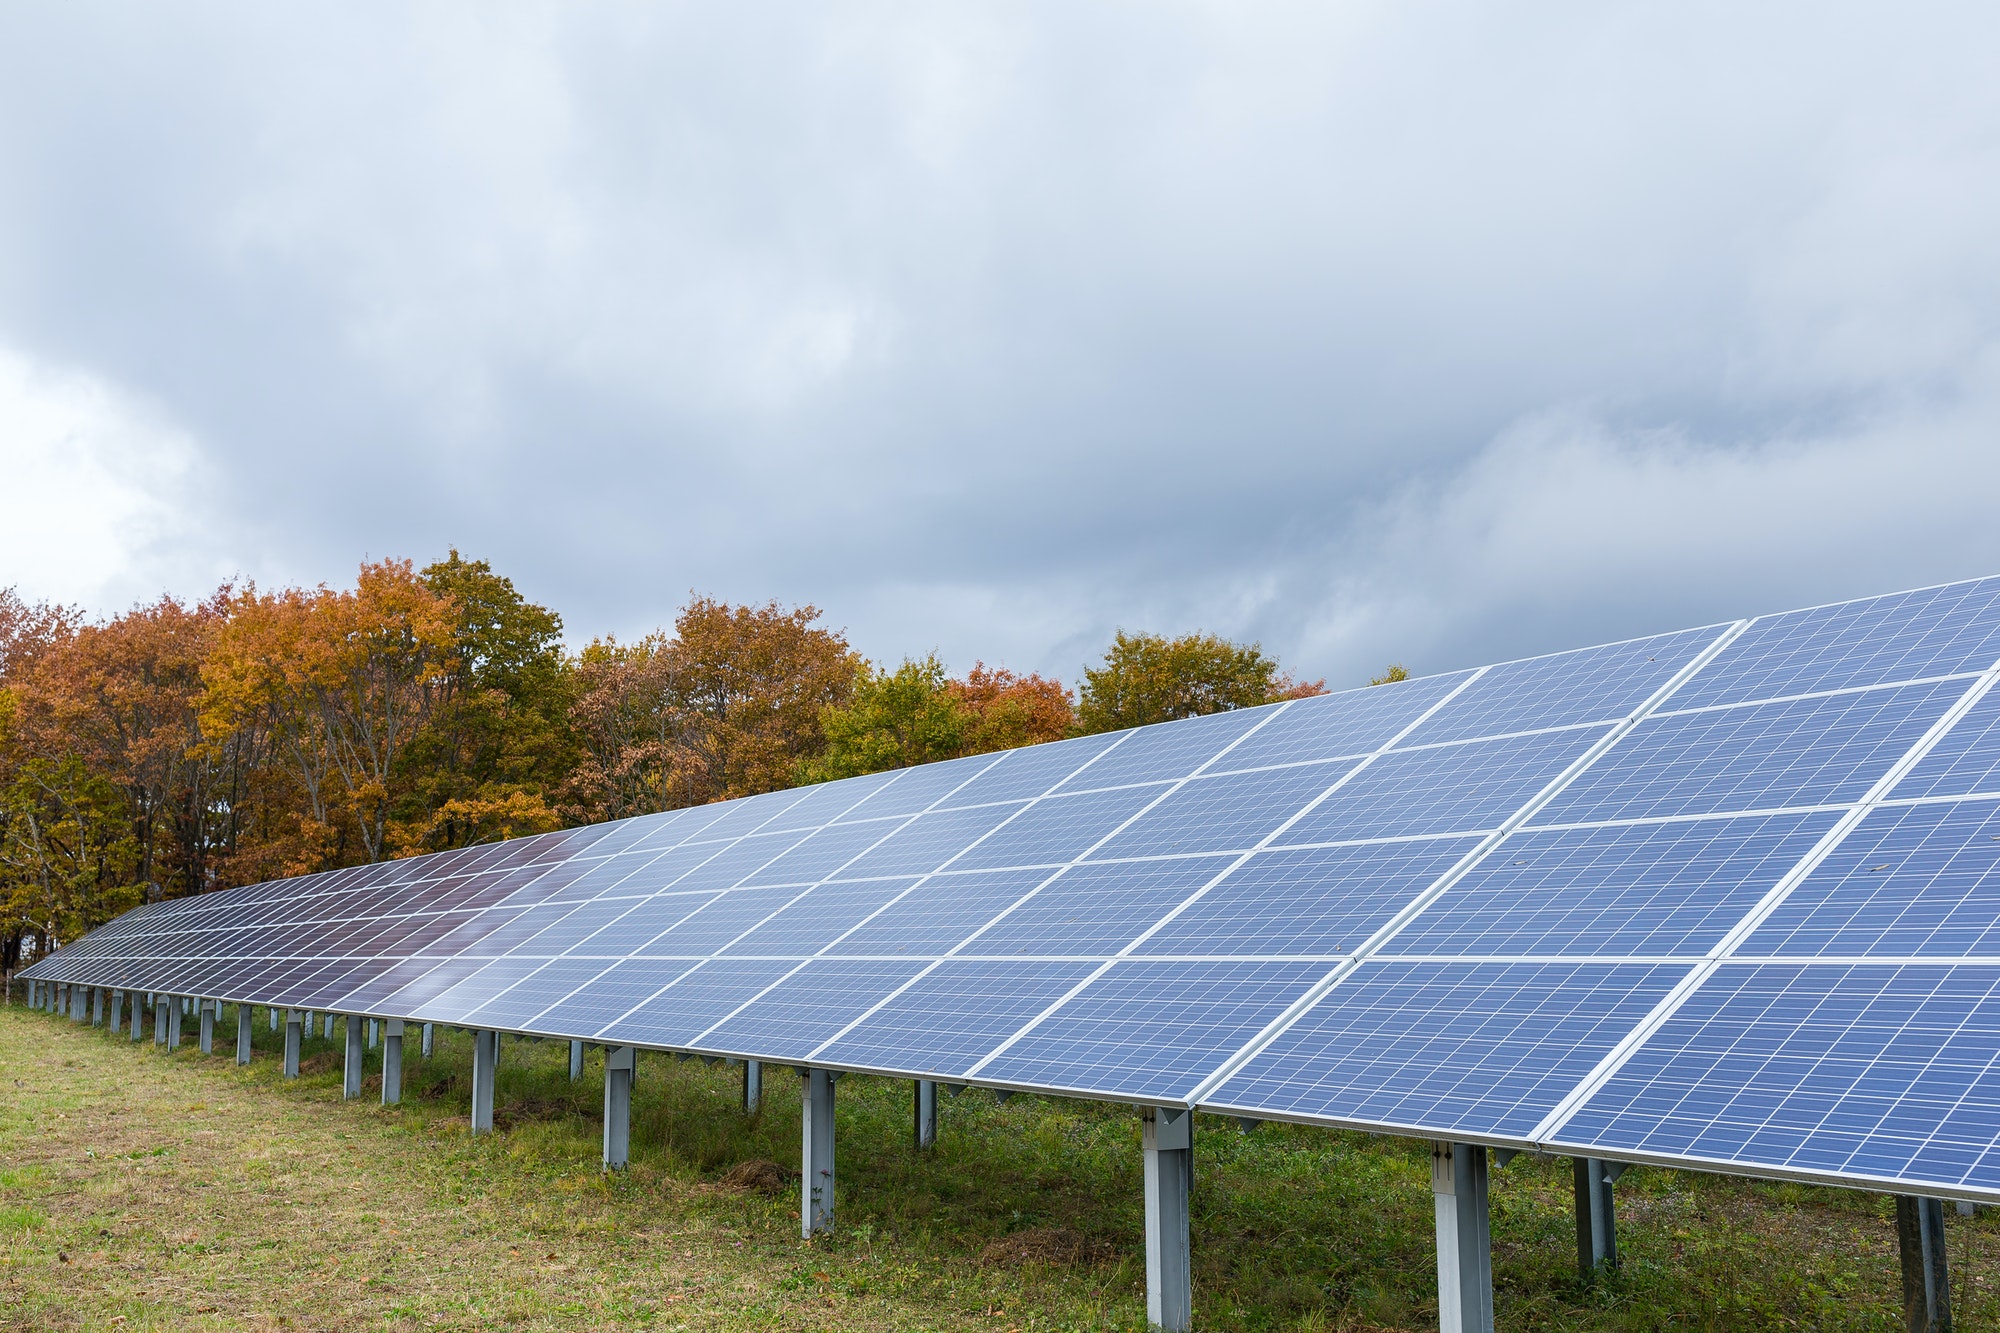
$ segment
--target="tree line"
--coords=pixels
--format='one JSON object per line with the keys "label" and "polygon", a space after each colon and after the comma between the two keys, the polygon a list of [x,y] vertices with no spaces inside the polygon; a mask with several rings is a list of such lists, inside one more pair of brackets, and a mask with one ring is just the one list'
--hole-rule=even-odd
{"label": "tree line", "polygon": [[737,605],[693,595],[669,627],[629,643],[606,637],[569,652],[558,613],[525,600],[508,578],[455,552],[420,569],[406,559],[362,564],[353,588],[226,586],[192,604],[169,597],[102,621],[0,589],[0,958],[6,970],[147,900],[653,812],[937,760],[1322,693],[1324,681],[1297,682],[1258,647],[1198,633],[1177,638],[1121,632],[1076,685],[979,663],[957,677],[933,654],[891,666],[866,661],[814,606]]}

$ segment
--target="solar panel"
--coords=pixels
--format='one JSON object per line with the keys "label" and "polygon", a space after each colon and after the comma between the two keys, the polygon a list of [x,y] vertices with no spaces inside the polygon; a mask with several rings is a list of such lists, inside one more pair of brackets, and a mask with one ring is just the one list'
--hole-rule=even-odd
{"label": "solar panel", "polygon": [[1981,580],[968,759],[142,907],[39,962],[26,975],[592,1040],[1553,1149],[2000,1198],[1995,981],[2000,959],[2000,580]]}

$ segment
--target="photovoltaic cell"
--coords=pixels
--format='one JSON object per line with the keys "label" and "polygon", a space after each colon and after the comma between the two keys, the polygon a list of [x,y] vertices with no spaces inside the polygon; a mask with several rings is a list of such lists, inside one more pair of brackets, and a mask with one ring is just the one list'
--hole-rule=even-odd
{"label": "photovoltaic cell", "polygon": [[1171,793],[1095,853],[1101,857],[1147,856],[1251,849],[1356,768],[1354,761],[1337,761],[1192,779]]}
{"label": "photovoltaic cell", "polygon": [[1626,718],[1721,634],[1723,627],[1714,626],[1506,664],[1489,669],[1408,738],[1406,744],[1420,745]]}
{"label": "photovoltaic cell", "polygon": [[1148,786],[1050,797],[1031,805],[951,863],[954,869],[966,870],[999,868],[1031,864],[1058,864],[1083,855],[1168,790],[1165,786]]}
{"label": "photovoltaic cell", "polygon": [[2000,1187],[2000,1078],[1994,1070],[2000,1043],[2000,968],[1960,966],[1806,966],[1773,964],[1722,967],[1559,1132],[1559,1139],[1615,1154],[1618,1150],[1797,1169],[1826,1174]]}
{"label": "photovoltaic cell", "polygon": [[1607,734],[1608,728],[1585,728],[1388,753],[1361,771],[1342,788],[1340,799],[1326,802],[1302,818],[1274,841],[1288,846],[1339,841],[1468,832],[1498,827]]}
{"label": "photovoltaic cell", "polygon": [[1835,813],[1823,812],[1516,833],[1401,931],[1389,948],[1395,953],[1505,955],[1701,955],[1708,951],[1807,854],[1838,819]]}
{"label": "photovoltaic cell", "polygon": [[1019,954],[1035,955],[1110,954],[1122,949],[1181,901],[1232,864],[1231,857],[1199,857],[1173,860],[1083,864],[1064,873],[967,944],[962,952],[984,955]]}
{"label": "photovoltaic cell", "polygon": [[1231,744],[1274,718],[1286,705],[1273,705],[1158,724],[1125,732],[1122,742],[1054,790],[1075,791],[1141,783],[1168,782],[1190,776],[1223,753]]}
{"label": "photovoltaic cell", "polygon": [[942,875],[927,883],[923,890],[897,900],[832,946],[831,953],[937,956],[947,952],[1056,873],[1047,869],[1033,869]]}
{"label": "photovoltaic cell", "polygon": [[1874,809],[1737,950],[1745,956],[1891,956],[1948,958],[2000,954],[2000,802],[1981,801]]}
{"label": "photovoltaic cell", "polygon": [[1535,819],[1544,824],[1750,810],[1853,801],[1883,776],[1965,691],[1965,682],[1945,682],[1650,718],[1549,804]]}
{"label": "photovoltaic cell", "polygon": [[683,974],[652,997],[594,1034],[599,1040],[684,1048],[696,1037],[801,965],[796,961],[757,959],[707,961]]}
{"label": "photovoltaic cell", "polygon": [[1689,972],[1686,965],[1389,962],[1365,965],[1206,1099],[1220,1109],[1278,1115],[1303,1114],[1381,1128],[1524,1136]]}
{"label": "photovoltaic cell", "polygon": [[916,981],[819,1053],[819,1058],[836,1065],[907,1070],[946,1078],[959,1076],[1089,974],[1096,965],[1086,962],[1037,962],[949,960]]}
{"label": "photovoltaic cell", "polygon": [[2000,792],[2000,691],[1991,691],[1981,698],[1895,788],[1891,796],[1901,799],[1926,798]]}
{"label": "photovoltaic cell", "polygon": [[1181,1099],[1327,972],[1324,963],[1227,963],[1148,960],[1119,962],[980,1071],[983,1077],[1012,1083],[1058,1088],[1088,1088],[1100,1094]]}
{"label": "photovoltaic cell", "polygon": [[1985,670],[2000,659],[2000,577],[1944,586],[1760,618],[1674,697],[1675,708],[1730,703]]}
{"label": "photovoltaic cell", "polygon": [[1322,762],[1335,757],[1359,757],[1384,746],[1457,687],[1472,673],[1457,672],[1297,700],[1263,727],[1243,739],[1209,770],[1214,773],[1304,762]]}
{"label": "photovoltaic cell", "polygon": [[752,1003],[695,1040],[705,1049],[801,1060],[901,984],[914,977],[923,964],[916,961],[829,959],[809,962]]}
{"label": "photovoltaic cell", "polygon": [[820,884],[732,943],[724,953],[736,955],[765,954],[804,956],[815,953],[905,892],[913,880],[884,880],[855,883]]}
{"label": "photovoltaic cell", "polygon": [[1268,851],[1256,854],[1138,948],[1138,955],[1322,955],[1349,954],[1467,854],[1479,839],[1462,837],[1313,849]]}

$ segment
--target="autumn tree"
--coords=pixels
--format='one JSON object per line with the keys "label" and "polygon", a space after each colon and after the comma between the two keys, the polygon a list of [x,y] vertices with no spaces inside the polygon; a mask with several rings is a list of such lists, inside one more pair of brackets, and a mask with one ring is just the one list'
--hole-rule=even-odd
{"label": "autumn tree", "polygon": [[403,795],[401,759],[439,704],[454,666],[457,620],[454,600],[432,590],[404,559],[362,565],[354,591],[288,589],[269,595],[249,586],[231,600],[229,622],[204,666],[201,717],[205,732],[220,736],[244,727],[263,727],[278,761],[303,797],[292,869],[344,864],[352,853],[365,862],[383,860],[395,849],[390,821]]}
{"label": "autumn tree", "polygon": [[1024,676],[978,663],[964,679],[951,679],[934,653],[922,659],[907,659],[894,670],[863,665],[858,671],[853,695],[847,704],[827,708],[821,717],[827,745],[823,755],[800,765],[798,777],[801,782],[821,781],[1060,739],[1070,733],[1074,715],[1069,692],[1059,683],[1034,674]]}
{"label": "autumn tree", "polygon": [[1325,693],[1324,681],[1300,683],[1281,671],[1276,660],[1264,654],[1259,644],[1242,645],[1199,631],[1173,639],[1119,630],[1099,667],[1085,669],[1077,710],[1078,727],[1084,734],[1109,731]]}
{"label": "autumn tree", "polygon": [[672,634],[657,633],[629,646],[603,641],[584,651],[577,669],[577,700],[571,714],[585,755],[571,786],[571,810],[586,818],[611,818],[767,791],[790,785],[800,761],[816,758],[823,750],[822,709],[847,702],[854,685],[857,660],[840,632],[822,627],[817,607],[735,606],[697,596],[679,613]]}
{"label": "autumn tree", "polygon": [[1077,723],[1073,694],[1059,681],[1033,673],[1019,675],[1004,668],[989,668],[980,660],[963,679],[947,682],[947,688],[972,719],[965,740],[964,753],[983,753],[1062,739],[1073,732]]}

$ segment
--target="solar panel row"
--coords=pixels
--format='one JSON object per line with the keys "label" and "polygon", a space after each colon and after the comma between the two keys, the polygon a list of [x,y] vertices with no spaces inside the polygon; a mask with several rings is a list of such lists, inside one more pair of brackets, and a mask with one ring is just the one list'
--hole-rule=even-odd
{"label": "solar panel row", "polygon": [[1234,1113],[2000,1196],[2000,1034],[1987,977],[2000,978],[2000,693],[2000,580],[1984,580],[857,779],[485,847],[265,884],[135,910],[36,966],[36,977],[1092,1096],[1188,1103]]}

